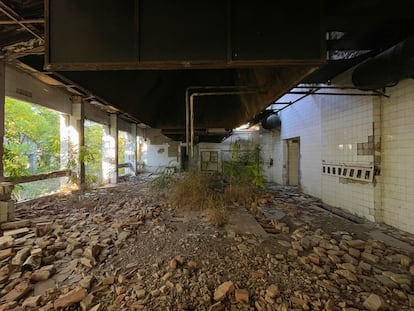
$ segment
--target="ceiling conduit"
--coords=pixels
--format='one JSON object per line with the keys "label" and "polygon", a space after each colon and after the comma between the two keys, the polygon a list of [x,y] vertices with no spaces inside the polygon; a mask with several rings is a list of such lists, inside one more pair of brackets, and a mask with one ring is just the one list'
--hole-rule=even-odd
{"label": "ceiling conduit", "polygon": [[353,70],[352,78],[352,82],[358,89],[365,90],[373,90],[396,85],[402,79],[414,77],[414,37],[410,37],[409,39],[405,40],[361,64]]}

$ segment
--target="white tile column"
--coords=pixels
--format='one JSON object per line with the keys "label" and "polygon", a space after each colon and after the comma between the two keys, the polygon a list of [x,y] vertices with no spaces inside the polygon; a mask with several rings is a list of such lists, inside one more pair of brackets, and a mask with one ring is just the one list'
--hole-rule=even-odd
{"label": "white tile column", "polygon": [[72,112],[69,118],[69,153],[70,169],[76,174],[78,181],[79,186],[82,188],[85,183],[85,169],[84,164],[81,160],[81,149],[84,145],[84,107],[81,96],[74,96],[71,98],[72,102]]}
{"label": "white tile column", "polygon": [[102,147],[102,155],[103,160],[102,167],[103,172],[102,173],[104,183],[110,183],[114,184],[117,183],[118,177],[118,167],[117,169],[118,161],[118,133],[117,114],[110,114],[110,123],[109,127],[104,127],[104,131]]}

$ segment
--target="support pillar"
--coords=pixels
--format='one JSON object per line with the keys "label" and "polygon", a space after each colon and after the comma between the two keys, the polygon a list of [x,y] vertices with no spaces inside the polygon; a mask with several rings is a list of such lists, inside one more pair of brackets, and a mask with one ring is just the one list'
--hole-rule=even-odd
{"label": "support pillar", "polygon": [[82,147],[84,146],[84,107],[81,96],[74,96],[71,98],[72,102],[72,112],[69,118],[69,167],[77,177],[78,184],[82,189],[85,184],[85,168],[81,154]]}
{"label": "support pillar", "polygon": [[109,183],[116,184],[118,179],[118,133],[117,114],[110,114],[110,123],[109,127],[105,127],[104,130],[103,140],[102,147],[103,148],[102,153],[103,161],[102,165],[103,173],[103,183]]}
{"label": "support pillar", "polygon": [[0,62],[0,181],[3,179],[4,175],[3,159],[4,149],[3,142],[4,144],[4,138],[5,132],[4,128],[5,118],[4,119],[5,111],[5,63],[1,61]]}
{"label": "support pillar", "polygon": [[131,130],[129,134],[128,132],[128,139],[125,150],[125,157],[126,161],[124,162],[128,162],[131,163],[132,167],[127,169],[126,173],[135,176],[137,171],[137,135],[136,124],[132,122],[131,126]]}

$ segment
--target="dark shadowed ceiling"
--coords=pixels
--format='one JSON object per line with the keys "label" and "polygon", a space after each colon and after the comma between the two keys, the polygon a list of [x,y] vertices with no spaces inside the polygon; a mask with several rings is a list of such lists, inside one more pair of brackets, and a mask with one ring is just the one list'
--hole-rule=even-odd
{"label": "dark shadowed ceiling", "polygon": [[[36,0],[1,0],[0,5],[0,57],[18,66],[26,65],[43,74],[43,81],[59,81],[73,93],[114,106],[137,121],[163,130],[166,135],[178,140],[184,140],[186,119],[185,98],[186,88],[194,86],[216,86],[218,89],[195,89],[190,92],[216,92],[216,96],[199,96],[194,98],[194,122],[200,140],[219,140],[224,134],[208,134],[208,129],[231,129],[252,119],[270,104],[299,82],[314,83],[326,83],[338,74],[414,34],[414,22],[408,1],[395,0],[390,7],[389,1],[372,0],[326,1],[256,1],[212,0],[208,1],[126,0],[121,1],[99,0],[50,0],[45,2]],[[222,87],[233,87],[229,95]],[[237,92],[248,89],[248,93]]]}

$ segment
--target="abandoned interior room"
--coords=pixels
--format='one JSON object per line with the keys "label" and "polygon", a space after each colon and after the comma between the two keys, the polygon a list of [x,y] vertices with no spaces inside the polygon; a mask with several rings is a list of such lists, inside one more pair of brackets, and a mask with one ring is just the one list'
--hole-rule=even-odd
{"label": "abandoned interior room", "polygon": [[0,311],[50,310],[114,311],[118,310],[225,311],[286,311],[290,310],[349,311],[414,310],[414,14],[409,0],[288,1],[182,0],[0,0]]}

